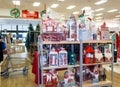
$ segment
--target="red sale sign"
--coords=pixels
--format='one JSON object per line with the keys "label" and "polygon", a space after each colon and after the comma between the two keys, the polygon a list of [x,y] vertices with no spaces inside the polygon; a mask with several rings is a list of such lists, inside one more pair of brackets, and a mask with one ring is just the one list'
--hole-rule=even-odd
{"label": "red sale sign", "polygon": [[39,13],[36,11],[34,11],[22,10],[22,17],[25,18],[35,18],[35,19],[39,18]]}

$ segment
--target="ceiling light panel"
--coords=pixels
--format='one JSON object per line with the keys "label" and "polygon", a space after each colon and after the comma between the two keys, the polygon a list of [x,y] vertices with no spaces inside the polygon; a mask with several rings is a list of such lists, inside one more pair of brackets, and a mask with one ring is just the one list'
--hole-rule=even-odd
{"label": "ceiling light panel", "polygon": [[38,7],[40,4],[40,2],[34,2],[33,5],[34,6]]}
{"label": "ceiling light panel", "polygon": [[66,1],[64,0],[57,0],[61,2]]}
{"label": "ceiling light panel", "polygon": [[58,4],[53,4],[52,3],[51,8],[56,8],[60,5]]}
{"label": "ceiling light panel", "polygon": [[18,0],[13,0],[13,4],[16,5],[20,5],[20,1]]}
{"label": "ceiling light panel", "polygon": [[102,17],[97,17],[94,19],[98,20],[104,18]]}
{"label": "ceiling light panel", "polygon": [[100,9],[95,9],[96,12],[104,10],[104,8],[98,8]]}
{"label": "ceiling light panel", "polygon": [[67,9],[72,9],[76,7],[75,5],[71,5],[66,8]]}
{"label": "ceiling light panel", "polygon": [[99,13],[94,16],[99,16],[103,15],[103,13]]}
{"label": "ceiling light panel", "polygon": [[75,14],[73,15],[81,13],[78,11],[76,11],[72,13]]}
{"label": "ceiling light panel", "polygon": [[93,3],[96,5],[100,5],[105,3],[109,0],[100,0],[100,1]]}
{"label": "ceiling light panel", "polygon": [[120,17],[120,15],[116,15],[118,16],[114,16],[116,17]]}
{"label": "ceiling light panel", "polygon": [[118,11],[118,9],[113,9],[106,12],[110,12],[109,13]]}

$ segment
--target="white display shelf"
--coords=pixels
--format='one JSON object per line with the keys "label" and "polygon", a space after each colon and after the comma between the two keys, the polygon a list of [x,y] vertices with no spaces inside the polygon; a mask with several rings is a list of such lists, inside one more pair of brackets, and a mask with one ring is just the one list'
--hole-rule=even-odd
{"label": "white display shelf", "polygon": [[97,83],[90,83],[86,81],[87,82],[83,82],[83,87],[99,87],[104,86],[108,86],[112,85],[112,82],[107,80],[105,81],[101,81]]}
{"label": "white display shelf", "polygon": [[[80,41],[43,41],[43,44],[80,44]],[[83,43],[112,43],[112,40],[85,40],[87,41],[83,41]]]}
{"label": "white display shelf", "polygon": [[[62,69],[74,67],[79,67],[81,65],[77,64],[75,65],[71,65],[59,66],[47,66],[43,67],[43,70],[56,69]],[[101,65],[110,64],[111,64],[111,62],[102,62],[100,63],[87,64],[83,64],[83,66],[90,66],[103,64]]]}
{"label": "white display shelf", "polygon": [[52,66],[48,67],[50,66],[47,67],[43,67],[43,70],[56,69],[62,69],[74,67],[79,67],[78,63],[77,65],[71,65],[59,66]]}

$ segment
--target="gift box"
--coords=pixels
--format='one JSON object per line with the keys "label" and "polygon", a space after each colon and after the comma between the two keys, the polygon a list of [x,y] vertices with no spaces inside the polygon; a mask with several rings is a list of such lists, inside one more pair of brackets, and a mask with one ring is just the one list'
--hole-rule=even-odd
{"label": "gift box", "polygon": [[103,28],[102,26],[101,31],[101,40],[109,40],[110,39],[108,27]]}
{"label": "gift box", "polygon": [[42,40],[45,41],[59,41],[63,40],[64,34],[63,33],[53,32],[49,32],[41,34]]}

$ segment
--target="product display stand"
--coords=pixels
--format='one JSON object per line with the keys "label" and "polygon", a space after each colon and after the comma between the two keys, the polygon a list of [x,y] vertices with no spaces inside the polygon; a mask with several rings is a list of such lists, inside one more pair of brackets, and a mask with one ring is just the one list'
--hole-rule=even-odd
{"label": "product display stand", "polygon": [[80,40],[80,87],[83,87],[83,75],[82,70],[83,72],[83,65],[82,67],[83,63],[83,54],[82,56],[83,52],[83,47],[82,40]]}
{"label": "product display stand", "polygon": [[[79,77],[80,75],[79,81],[80,79],[80,83],[79,87],[101,87],[108,86],[106,87],[111,86],[112,86],[113,82],[113,65],[114,57],[113,46],[113,42],[110,40],[98,40],[100,41],[95,40],[91,40],[83,41],[85,40],[75,41],[42,41],[41,37],[39,35],[38,42],[38,52],[39,50],[38,54],[39,52],[38,61],[38,87],[44,87],[43,74],[43,73],[45,70],[56,69],[63,69],[73,67],[73,68],[75,67],[79,67],[80,72]],[[80,54],[80,63],[75,65],[71,65],[59,66],[55,66],[49,67],[51,66],[45,67],[43,67],[43,59],[42,61],[43,53],[43,45],[47,45],[46,44],[50,45],[57,44],[62,44],[60,45],[67,44],[71,44],[71,48],[75,47],[72,45],[76,44],[80,44],[80,52],[79,50]],[[112,52],[113,58],[112,62],[103,62],[88,64],[83,64],[83,44],[99,44],[97,43],[102,44],[112,44]],[[97,83],[93,84],[95,83],[88,83],[84,81],[83,80],[83,66],[89,66],[100,65],[104,65],[106,64],[110,64],[111,66],[111,81],[105,80],[107,81],[101,81]],[[40,79],[40,69],[41,71],[41,75],[42,75]],[[41,81],[41,86],[40,84]],[[79,86],[74,86],[77,87]]]}

